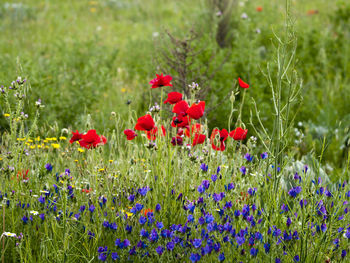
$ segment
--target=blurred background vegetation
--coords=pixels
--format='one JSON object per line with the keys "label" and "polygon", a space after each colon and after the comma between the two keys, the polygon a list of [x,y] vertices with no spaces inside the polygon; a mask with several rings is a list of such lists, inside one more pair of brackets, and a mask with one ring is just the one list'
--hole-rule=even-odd
{"label": "blurred background vegetation", "polygon": [[[32,89],[30,96],[32,101],[41,98],[46,107],[41,117],[41,124],[46,127],[56,126],[61,127],[83,128],[87,114],[91,115],[95,128],[102,131],[113,127],[110,117],[110,112],[116,112],[127,119],[129,109],[135,110],[137,114],[142,114],[150,107],[151,95],[149,81],[161,72],[177,78],[174,88],[180,91],[194,80],[202,87],[202,99],[206,100],[210,127],[226,127],[230,108],[229,95],[239,76],[251,85],[247,95],[243,121],[248,124],[253,97],[257,103],[262,119],[271,130],[272,125],[271,92],[264,74],[268,63],[274,63],[276,36],[283,34],[285,19],[284,0],[205,0],[201,1],[183,0],[102,0],[98,1],[76,0],[45,1],[41,0],[20,1],[1,1],[0,8],[0,85],[9,86],[11,81],[20,75],[29,79]],[[326,147],[325,159],[337,168],[343,164],[350,144],[350,81],[350,6],[347,0],[321,0],[299,1],[293,0],[292,5],[292,15],[295,19],[295,28],[298,41],[296,70],[303,81],[302,101],[297,109],[298,113],[295,123],[295,147],[300,156],[311,151],[320,151],[324,140]],[[4,119],[0,116],[1,131],[6,128]]]}

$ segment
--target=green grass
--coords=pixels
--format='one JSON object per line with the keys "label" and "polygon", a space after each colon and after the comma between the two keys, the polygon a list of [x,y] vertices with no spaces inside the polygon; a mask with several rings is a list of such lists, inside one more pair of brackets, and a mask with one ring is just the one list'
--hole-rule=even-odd
{"label": "green grass", "polygon": [[[194,239],[202,239],[203,245],[220,242],[221,250],[202,257],[201,261],[216,262],[223,252],[227,261],[264,262],[281,258],[283,262],[292,262],[297,254],[302,262],[345,261],[341,256],[344,250],[350,254],[348,234],[349,185],[343,184],[349,177],[350,114],[348,104],[350,99],[349,62],[350,10],[345,1],[312,0],[307,2],[291,1],[291,27],[286,31],[285,1],[238,1],[233,10],[229,30],[233,37],[227,48],[220,48],[215,40],[219,17],[204,1],[171,0],[42,1],[28,0],[21,3],[0,3],[0,85],[8,86],[19,75],[29,80],[19,91],[26,98],[16,99],[12,90],[0,95],[0,169],[1,232],[15,233],[17,237],[0,237],[0,254],[6,262],[98,262],[98,247],[108,246],[108,263],[112,252],[118,252],[121,262],[189,262],[191,254],[202,252],[193,246]],[[188,36],[192,27],[200,35],[192,44],[195,50],[202,50],[193,59],[193,67],[199,67],[199,71],[187,71],[187,83],[200,79],[200,96],[208,83],[212,89],[205,98],[207,110],[216,108],[199,121],[203,126],[203,133],[209,138],[214,127],[232,130],[241,122],[248,128],[248,138],[242,142],[227,138],[225,152],[214,151],[209,140],[188,150],[191,139],[184,137],[184,146],[173,146],[170,142],[177,131],[170,127],[171,107],[163,106],[163,115],[152,113],[158,127],[163,124],[167,130],[166,137],[156,137],[156,148],[152,147],[144,132],[138,132],[136,139],[127,142],[123,130],[133,128],[138,117],[143,116],[152,104],[160,101],[160,89],[150,89],[149,82],[166,62],[160,51],[173,52],[175,48],[163,33],[168,29],[176,38],[183,39]],[[161,237],[156,242],[140,236],[141,228],[151,232],[157,221],[162,221],[165,229],[174,230],[174,224],[187,225],[191,230],[172,232],[181,240],[171,253],[165,247],[174,239]],[[93,129],[107,137],[107,144],[89,150],[68,142],[72,131],[85,131]],[[136,203],[153,210],[156,222],[144,225],[139,224],[142,212],[131,213]],[[253,247],[259,250],[257,256],[252,256],[248,238],[262,233],[262,238],[255,238]],[[236,82],[239,76],[251,85],[243,95]],[[295,44],[296,52],[286,75],[282,76],[286,63]],[[114,245],[117,238],[130,240],[131,246],[126,249]],[[243,213],[248,205],[253,219],[233,214],[237,209]],[[300,93],[291,101],[289,86],[298,88],[302,82]],[[238,245],[237,234],[247,228],[244,245]],[[217,226],[199,222],[211,214]],[[105,221],[116,223],[118,229],[114,231],[102,225]],[[302,188],[294,199],[288,191],[297,186]],[[136,248],[136,255],[129,255],[141,239],[146,248]],[[163,88],[164,94],[181,88],[175,85]],[[157,246],[164,246],[166,251],[160,257],[156,251]],[[167,68],[166,73],[178,78],[178,71]],[[280,240],[269,232],[281,228]],[[289,233],[298,232],[299,237],[288,241]],[[228,222],[235,232],[220,229]],[[34,107],[38,97],[42,99],[43,108]],[[211,183],[202,194],[203,179]],[[146,195],[139,193],[141,187],[150,187]],[[232,91],[236,93],[234,98],[222,100]],[[54,166],[51,172],[44,167],[48,162]],[[214,200],[221,192],[225,195],[221,201]],[[202,171],[201,164],[208,164],[208,172]],[[300,199],[308,201],[305,208],[300,206]],[[29,180],[22,180],[26,169],[29,175]],[[253,155],[253,161],[247,161],[246,153]],[[268,243],[272,246],[268,253],[263,246]],[[130,235],[126,229],[127,225],[134,227]],[[269,158],[261,158],[262,152],[268,152]],[[93,213],[87,210],[92,204],[96,207]],[[161,204],[162,210],[155,211],[156,204]],[[221,67],[212,77],[204,71],[214,72]],[[319,10],[314,15],[308,14],[309,10]],[[236,185],[234,189],[228,190],[229,183]],[[259,6],[264,7],[260,13],[255,9]],[[37,199],[46,196],[43,204]],[[130,195],[135,195],[135,201],[130,201]],[[40,219],[39,214],[45,214],[45,220]],[[23,119],[22,111],[30,116]],[[244,12],[249,19],[241,19]],[[232,208],[224,208],[231,201]],[[327,212],[325,216],[321,202]]]}

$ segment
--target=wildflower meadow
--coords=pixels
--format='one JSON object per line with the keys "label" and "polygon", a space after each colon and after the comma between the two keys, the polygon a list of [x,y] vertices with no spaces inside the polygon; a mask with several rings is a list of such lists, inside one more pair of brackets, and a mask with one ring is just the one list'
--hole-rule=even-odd
{"label": "wildflower meadow", "polygon": [[21,3],[0,3],[0,31],[7,40],[0,44],[0,87],[0,262],[7,262],[335,262],[350,262],[350,172],[349,47],[350,8],[346,1],[335,1],[331,8],[325,0],[315,0],[302,4],[297,1],[213,0],[203,1],[137,0],[81,1],[28,1]]}

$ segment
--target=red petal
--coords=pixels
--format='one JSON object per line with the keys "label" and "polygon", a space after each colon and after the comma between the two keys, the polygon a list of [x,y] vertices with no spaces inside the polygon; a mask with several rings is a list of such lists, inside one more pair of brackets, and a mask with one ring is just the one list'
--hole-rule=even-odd
{"label": "red petal", "polygon": [[237,128],[229,133],[229,136],[233,138],[235,140],[244,140],[246,137],[248,130],[249,129],[243,129],[240,127]]}
{"label": "red petal", "polygon": [[205,105],[205,101],[202,101],[197,104],[193,104],[186,112],[192,119],[198,119],[202,117],[204,113]]}
{"label": "red petal", "polygon": [[192,146],[194,146],[198,144],[203,144],[206,138],[207,137],[203,134],[200,134],[196,133],[193,140]]}
{"label": "red petal", "polygon": [[127,136],[127,140],[133,140],[137,135],[134,131],[130,129],[126,129],[125,131],[124,129],[124,134]]}
{"label": "red petal", "polygon": [[172,111],[172,112],[177,114],[180,115],[185,116],[186,114],[186,112],[189,108],[188,103],[186,101],[182,100],[182,101],[177,102],[174,107]]}
{"label": "red petal", "polygon": [[151,115],[147,114],[148,115],[143,116],[139,118],[138,117],[137,123],[134,128],[136,129],[134,130],[149,131],[153,129],[155,124],[153,118],[152,119]]}
{"label": "red petal", "polygon": [[238,80],[240,87],[244,88],[246,88],[244,89],[249,88],[249,84],[245,83],[241,78],[238,78]]}
{"label": "red petal", "polygon": [[164,105],[165,104],[169,102],[169,104],[175,104],[180,101],[182,100],[182,94],[178,92],[170,92],[168,95],[168,97],[166,101],[164,101]]}

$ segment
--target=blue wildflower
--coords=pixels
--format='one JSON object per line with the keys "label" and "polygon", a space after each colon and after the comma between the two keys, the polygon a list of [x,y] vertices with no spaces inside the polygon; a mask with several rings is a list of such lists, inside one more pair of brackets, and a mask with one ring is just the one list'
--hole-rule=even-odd
{"label": "blue wildflower", "polygon": [[190,222],[194,222],[194,217],[191,213],[189,216],[188,214],[187,221]]}
{"label": "blue wildflower", "polygon": [[117,231],[117,225],[114,221],[114,223],[110,223],[109,226],[110,229],[115,231],[116,229]]}
{"label": "blue wildflower", "polygon": [[47,171],[51,172],[53,168],[53,167],[50,163],[46,163],[48,164],[45,164],[45,169],[46,167]]}
{"label": "blue wildflower", "polygon": [[39,214],[39,218],[43,221],[45,220],[45,214],[43,213],[41,214]]}
{"label": "blue wildflower", "polygon": [[139,221],[140,224],[142,225],[146,223],[147,222],[147,218],[143,216],[140,216]]}
{"label": "blue wildflower", "polygon": [[200,239],[194,239],[192,242],[192,243],[195,248],[199,248],[202,244],[202,240]]}
{"label": "blue wildflower", "polygon": [[159,236],[157,231],[155,230],[157,229],[152,229],[149,239],[151,242],[155,242],[158,241]]}
{"label": "blue wildflower", "polygon": [[257,255],[258,251],[258,249],[257,249],[253,247],[252,249],[251,247],[250,253],[253,257]]}
{"label": "blue wildflower", "polygon": [[89,210],[92,214],[94,212],[95,208],[95,207],[92,203],[89,208]]}
{"label": "blue wildflower", "polygon": [[225,256],[224,253],[221,253],[220,255],[219,253],[218,260],[221,262],[225,260]]}
{"label": "blue wildflower", "polygon": [[149,187],[142,187],[144,188],[140,188],[139,187],[138,192],[141,196],[145,196],[149,190]]}
{"label": "blue wildflower", "polygon": [[236,241],[239,246],[243,245],[245,243],[245,239],[242,235],[242,237],[237,235],[236,237]]}
{"label": "blue wildflower", "polygon": [[134,202],[135,198],[135,195],[130,195],[129,194],[128,199],[130,202]]}
{"label": "blue wildflower", "polygon": [[269,253],[270,249],[270,244],[269,243],[265,243],[264,245],[265,253]]}
{"label": "blue wildflower", "polygon": [[46,203],[45,202],[45,197],[44,197],[41,195],[38,199],[38,201],[42,204]]}
{"label": "blue wildflower", "polygon": [[149,235],[148,231],[142,228],[140,231],[140,236],[143,237],[147,238]]}
{"label": "blue wildflower", "polygon": [[296,186],[296,187],[291,188],[288,192],[289,195],[294,198],[301,192],[302,188],[300,186]]}
{"label": "blue wildflower", "polygon": [[88,231],[88,236],[89,240],[90,240],[95,237],[95,233],[94,233],[90,231]]}
{"label": "blue wildflower", "polygon": [[190,257],[190,260],[193,262],[198,262],[200,260],[201,256],[197,253],[192,253]]}
{"label": "blue wildflower", "polygon": [[26,224],[27,224],[28,220],[29,219],[25,216],[23,216],[22,219],[23,223]]}
{"label": "blue wildflower", "polygon": [[164,251],[164,247],[163,246],[158,246],[156,249],[156,253],[157,251],[158,255],[162,255]]}
{"label": "blue wildflower", "polygon": [[203,172],[207,172],[208,170],[208,165],[207,165],[204,163],[203,162],[200,166],[200,168]]}
{"label": "blue wildflower", "polygon": [[162,229],[164,226],[162,222],[158,222],[157,221],[156,226],[158,229]]}
{"label": "blue wildflower", "polygon": [[112,257],[112,261],[113,259],[114,261],[120,258],[119,257],[119,256],[117,252],[112,252],[111,257]]}
{"label": "blue wildflower", "polygon": [[204,193],[205,191],[205,189],[203,185],[201,185],[203,184],[199,185],[197,189],[199,193]]}
{"label": "blue wildflower", "polygon": [[240,168],[240,172],[244,175],[246,175],[246,172],[247,170],[245,166],[243,166]]}
{"label": "blue wildflower", "polygon": [[210,185],[210,184],[209,180],[204,180],[203,179],[202,184],[205,189],[208,189]]}
{"label": "blue wildflower", "polygon": [[136,205],[135,203],[135,207],[136,211],[141,211],[142,210],[144,206],[141,204],[137,203]]}
{"label": "blue wildflower", "polygon": [[166,246],[169,251],[172,251],[174,249],[175,245],[176,244],[172,241],[171,241],[169,242],[168,242]]}
{"label": "blue wildflower", "polygon": [[244,157],[248,162],[251,162],[253,160],[253,156],[248,153],[246,153]]}
{"label": "blue wildflower", "polygon": [[107,252],[108,248],[107,246],[105,247],[98,247],[98,248],[97,252],[100,253]]}
{"label": "blue wildflower", "polygon": [[267,159],[268,158],[268,154],[269,153],[265,152],[261,154],[261,159]]}
{"label": "blue wildflower", "polygon": [[100,253],[98,256],[98,260],[102,261],[106,261],[107,257],[107,254],[105,253]]}
{"label": "blue wildflower", "polygon": [[248,194],[252,196],[254,196],[257,190],[257,188],[249,188],[248,190]]}
{"label": "blue wildflower", "polygon": [[128,225],[126,225],[125,230],[129,233],[133,232],[132,231],[132,226]]}

